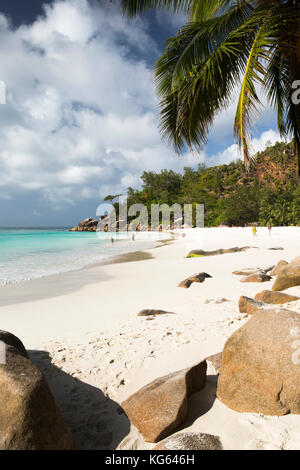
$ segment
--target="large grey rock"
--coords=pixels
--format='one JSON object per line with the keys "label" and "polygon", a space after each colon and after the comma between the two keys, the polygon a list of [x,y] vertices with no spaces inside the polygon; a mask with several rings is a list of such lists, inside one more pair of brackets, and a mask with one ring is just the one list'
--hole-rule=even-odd
{"label": "large grey rock", "polygon": [[264,273],[255,273],[257,274],[252,274],[241,279],[240,282],[247,283],[257,282],[258,283],[267,282],[273,279],[268,275]]}
{"label": "large grey rock", "polygon": [[255,298],[257,300],[267,303],[267,304],[280,305],[290,302],[294,302],[295,301],[300,300],[300,298],[296,296],[294,296],[280,292],[264,290],[256,295]]}
{"label": "large grey rock", "polygon": [[70,450],[74,448],[72,437],[57,406],[47,383],[43,375],[22,352],[8,344],[6,348],[6,363],[0,366],[0,450]]}
{"label": "large grey rock", "polygon": [[4,342],[7,346],[8,345],[15,347],[24,357],[28,357],[25,347],[21,341],[21,340],[11,333],[8,332],[3,330],[0,330],[0,341]]}
{"label": "large grey rock", "polygon": [[238,275],[244,276],[248,276],[254,274],[266,274],[271,271],[274,267],[275,266],[267,266],[269,267],[261,268],[260,267],[254,268],[245,268],[233,271],[233,274]]}
{"label": "large grey rock", "polygon": [[138,314],[138,316],[155,316],[164,315],[175,314],[172,312],[168,312],[163,310],[151,309],[142,309]]}
{"label": "large grey rock", "polygon": [[187,258],[196,257],[211,256],[240,252],[245,251],[251,248],[252,247],[247,246],[245,247],[240,247],[242,248],[237,247],[226,249],[220,249],[211,251],[199,250],[193,250],[188,254]]}
{"label": "large grey rock", "polygon": [[246,323],[227,340],[223,350],[221,368],[218,383],[217,395],[220,400],[229,407],[240,412],[248,412],[261,413],[265,415],[284,415],[289,413],[300,414],[300,350],[299,346],[300,330],[300,314],[284,309],[271,309],[263,312],[259,311],[251,316],[250,320]]}
{"label": "large grey rock", "polygon": [[190,395],[201,390],[205,386],[207,365],[206,360],[193,367],[175,372],[155,380],[138,391],[122,403],[122,407],[132,423],[139,431],[147,442],[156,442],[172,434],[185,419],[187,412],[187,400]]}
{"label": "large grey rock", "polygon": [[282,268],[277,276],[272,288],[273,291],[280,291],[285,290],[291,287],[300,286],[300,257],[298,257],[293,260],[287,265]]}
{"label": "large grey rock", "polygon": [[183,433],[178,433],[171,436],[158,443],[153,450],[222,450],[223,448],[219,437],[212,435],[203,433],[187,432],[181,432]]}
{"label": "large grey rock", "polygon": [[197,283],[202,283],[204,282],[206,278],[210,278],[213,277],[204,272],[196,274],[190,276],[186,279],[182,281],[178,284],[179,287],[188,288],[190,287],[192,283],[196,282]]}
{"label": "large grey rock", "polygon": [[285,267],[288,263],[288,262],[284,260],[280,260],[272,270],[270,273],[271,276],[277,276],[283,267]]}
{"label": "large grey rock", "polygon": [[245,313],[249,315],[251,315],[259,310],[269,309],[272,307],[271,306],[261,301],[256,300],[248,297],[246,296],[241,296],[239,300],[239,305],[238,303],[240,313]]}
{"label": "large grey rock", "polygon": [[73,231],[80,231],[78,232],[87,231],[96,231],[97,227],[99,221],[91,218],[87,218],[80,222],[79,222],[77,227],[74,227],[70,230]]}

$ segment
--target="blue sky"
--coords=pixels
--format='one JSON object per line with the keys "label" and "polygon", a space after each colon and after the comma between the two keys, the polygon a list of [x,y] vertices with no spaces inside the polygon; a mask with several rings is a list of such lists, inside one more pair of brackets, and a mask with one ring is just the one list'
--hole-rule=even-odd
{"label": "blue sky", "polygon": [[[239,156],[232,134],[236,96],[227,110],[217,116],[206,146],[197,157],[187,153],[179,157],[160,139],[158,128],[158,104],[154,89],[153,64],[159,55],[165,39],[176,31],[184,21],[183,17],[171,15],[163,11],[151,12],[131,21],[121,16],[117,2],[78,0],[37,1],[2,0],[0,5],[1,77],[7,88],[7,104],[0,106],[0,171],[0,226],[60,226],[73,225],[87,216],[94,217],[98,205],[108,193],[125,193],[128,186],[139,187],[142,170],[159,171],[167,167],[181,172],[185,166],[195,166],[204,161],[209,165],[229,162]],[[254,150],[263,150],[268,142],[278,140],[274,112],[265,109],[256,129],[253,144]]]}

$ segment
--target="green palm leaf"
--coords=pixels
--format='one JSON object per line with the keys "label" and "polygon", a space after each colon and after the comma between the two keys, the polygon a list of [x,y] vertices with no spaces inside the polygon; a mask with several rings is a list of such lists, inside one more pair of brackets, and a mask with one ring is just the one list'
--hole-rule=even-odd
{"label": "green palm leaf", "polygon": [[151,8],[165,8],[174,12],[184,12],[190,21],[173,37],[168,40],[164,51],[156,66],[156,81],[158,94],[161,100],[161,135],[170,142],[179,153],[187,145],[193,150],[197,150],[205,142],[215,116],[227,106],[237,86],[241,87],[238,105],[234,125],[234,135],[239,145],[243,150],[245,163],[249,167],[251,160],[251,128],[262,104],[258,95],[258,87],[265,91],[268,101],[277,111],[278,128],[282,136],[293,136],[299,160],[299,177],[300,175],[300,106],[292,102],[291,98],[293,81],[300,79],[300,0],[125,0],[121,0],[123,11],[132,16]]}
{"label": "green palm leaf", "polygon": [[264,61],[267,61],[269,56],[268,52],[269,40],[268,33],[264,31],[263,27],[259,27],[255,36],[248,58],[244,76],[242,82],[240,95],[234,125],[234,135],[239,145],[243,150],[245,164],[249,167],[251,160],[251,149],[250,142],[251,138],[250,131],[252,127],[254,119],[258,114],[258,107],[262,104],[257,93],[255,84],[259,83],[263,84],[265,73]]}
{"label": "green palm leaf", "polygon": [[189,13],[191,8],[191,4],[198,0],[122,0],[120,1],[123,12],[130,16],[135,16],[140,13],[149,9],[155,8],[160,9],[164,8],[165,9],[170,10],[174,13]]}

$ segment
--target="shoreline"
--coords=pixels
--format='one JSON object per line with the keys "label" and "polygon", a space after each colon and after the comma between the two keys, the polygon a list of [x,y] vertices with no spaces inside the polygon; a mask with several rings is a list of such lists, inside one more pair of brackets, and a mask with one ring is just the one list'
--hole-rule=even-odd
{"label": "shoreline", "polygon": [[[102,260],[73,270],[47,275],[18,282],[13,282],[0,286],[0,307],[13,304],[43,299],[50,297],[64,295],[68,293],[79,289],[86,284],[101,281],[101,273],[96,269],[106,265],[142,261],[154,258],[155,257],[146,250],[141,250],[127,251],[123,253],[115,254],[110,254]],[[159,244],[148,249],[159,248],[173,241],[173,237],[169,239],[153,241],[153,244],[161,243]],[[97,270],[97,273],[93,273],[89,270]]]}
{"label": "shoreline", "polygon": [[[94,282],[82,283],[82,270],[77,277],[77,290],[66,283],[67,292],[57,280],[47,290],[56,291],[56,295],[40,298],[38,289],[33,299],[0,307],[1,329],[12,332],[23,341],[33,362],[42,370],[71,429],[78,449],[151,449],[155,445],[144,442],[119,409],[122,400],[155,378],[198,363],[206,357],[221,351],[227,338],[248,320],[247,315],[238,313],[238,300],[240,295],[253,296],[264,289],[271,290],[272,281],[261,284],[244,284],[231,272],[236,269],[274,265],[281,259],[289,261],[299,254],[300,228],[274,228],[271,238],[266,231],[259,231],[257,239],[253,240],[251,229],[236,229],[226,228],[186,230],[186,238],[180,237],[159,247],[146,250],[148,259],[106,264],[84,270]],[[276,418],[234,412],[214,398],[202,412],[195,404],[196,395],[183,427],[189,431],[202,432],[220,435],[227,449],[299,448],[300,436],[300,416],[292,415]],[[207,250],[256,245],[257,247],[242,252],[190,259],[186,257],[190,250],[199,248]],[[208,272],[213,277],[202,284],[194,284],[188,289],[178,289],[178,282],[197,272]],[[159,309],[174,313],[151,318],[137,316],[139,311],[147,308]],[[215,378],[214,371],[208,370],[208,388],[212,397]],[[300,313],[300,303],[294,302],[287,307]],[[300,296],[300,287],[294,287],[285,292]],[[280,252],[269,249],[282,246]]]}
{"label": "shoreline", "polygon": [[[74,236],[74,233],[70,234],[59,244],[56,236],[66,232],[60,230],[52,231],[48,240],[46,235],[46,247],[40,248],[45,242],[44,238],[39,236],[39,229],[30,233],[33,238],[32,247],[28,241],[32,237],[26,237],[21,230],[12,234],[13,244],[8,243],[8,236],[4,237],[4,243],[0,255],[0,265],[1,269],[0,282],[0,289],[13,285],[17,285],[52,276],[61,275],[100,265],[108,262],[120,255],[137,251],[143,251],[155,247],[165,235],[158,232],[146,233],[135,237],[134,242],[129,233],[112,232],[104,237],[91,232],[83,232]],[[114,243],[110,243],[110,238],[114,238]],[[77,241],[83,244],[78,245]]]}

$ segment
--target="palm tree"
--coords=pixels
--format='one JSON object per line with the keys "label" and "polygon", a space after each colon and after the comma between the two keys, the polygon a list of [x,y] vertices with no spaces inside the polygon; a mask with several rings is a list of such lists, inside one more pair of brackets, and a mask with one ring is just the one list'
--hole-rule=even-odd
{"label": "palm tree", "polygon": [[122,194],[119,194],[115,195],[107,195],[104,199],[103,201],[105,202],[110,201],[112,204],[113,202],[113,200],[121,196],[122,196]]}
{"label": "palm tree", "polygon": [[149,8],[166,8],[174,12],[184,12],[187,16],[188,22],[172,37],[166,41],[165,49],[156,64],[156,80],[158,94],[160,98],[161,118],[160,126],[163,138],[167,139],[179,153],[187,146],[194,151],[199,149],[205,142],[215,116],[228,105],[233,94],[240,87],[240,92],[234,125],[234,136],[243,152],[245,164],[248,168],[253,159],[251,151],[251,129],[261,107],[260,92],[265,93],[268,103],[277,110],[278,129],[282,137],[293,137],[300,175],[300,106],[292,101],[293,85],[300,77],[300,0],[120,0],[124,13],[134,16]]}

